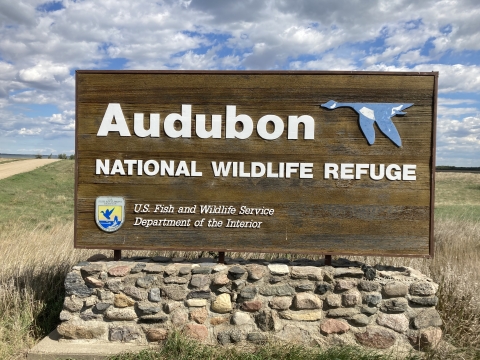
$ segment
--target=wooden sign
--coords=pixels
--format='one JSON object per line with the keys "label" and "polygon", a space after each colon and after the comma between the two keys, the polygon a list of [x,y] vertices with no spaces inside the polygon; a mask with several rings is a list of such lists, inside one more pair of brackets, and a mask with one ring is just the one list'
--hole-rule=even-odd
{"label": "wooden sign", "polygon": [[192,250],[406,256],[433,256],[433,212],[436,104],[438,73],[329,72],[97,71],[76,71],[76,165],[75,248],[177,250]]}

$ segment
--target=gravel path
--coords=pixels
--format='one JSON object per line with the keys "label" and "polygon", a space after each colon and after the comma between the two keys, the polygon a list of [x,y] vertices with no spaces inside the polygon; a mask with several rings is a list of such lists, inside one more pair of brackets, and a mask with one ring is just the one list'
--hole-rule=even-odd
{"label": "gravel path", "polygon": [[37,168],[58,160],[60,159],[27,159],[29,160],[24,160],[6,163],[7,164],[0,164],[0,180],[20,173],[27,172],[31,171]]}

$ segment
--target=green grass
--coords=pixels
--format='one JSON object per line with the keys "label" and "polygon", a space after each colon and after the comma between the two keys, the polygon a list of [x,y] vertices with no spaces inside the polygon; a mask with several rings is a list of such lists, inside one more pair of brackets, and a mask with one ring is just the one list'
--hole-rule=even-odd
{"label": "green grass", "polygon": [[0,180],[0,232],[10,225],[12,221],[20,222],[28,228],[35,228],[38,224],[43,223],[47,220],[50,223],[60,222],[65,223],[73,220],[74,190],[74,161],[59,161],[44,166],[30,172],[18,174],[8,178]]}
{"label": "green grass", "polygon": [[435,209],[435,218],[452,218],[476,221],[480,221],[480,173],[475,173],[442,172],[436,174]]}
{"label": "green grass", "polygon": [[[164,360],[168,359],[177,360],[191,360],[195,359],[226,360],[384,360],[399,359],[395,354],[382,354],[378,352],[366,350],[358,347],[346,346],[331,348],[323,350],[319,347],[308,347],[297,345],[275,344],[269,344],[261,345],[251,349],[240,350],[233,347],[210,346],[201,344],[195,341],[187,339],[178,332],[173,332],[158,350],[147,350],[137,353],[127,353],[111,357],[110,360]],[[401,358],[407,360],[421,359],[416,355],[406,356]]]}

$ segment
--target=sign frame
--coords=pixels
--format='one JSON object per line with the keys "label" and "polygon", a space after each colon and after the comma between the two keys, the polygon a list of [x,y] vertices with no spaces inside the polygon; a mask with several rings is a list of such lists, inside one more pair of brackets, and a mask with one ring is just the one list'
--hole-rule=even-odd
{"label": "sign frame", "polygon": [[[218,252],[233,251],[247,252],[252,250],[240,246],[228,247],[210,247],[201,245],[197,246],[175,247],[163,248],[159,246],[153,248],[149,246],[112,246],[103,244],[95,245],[86,245],[81,242],[78,235],[79,217],[78,199],[80,163],[82,151],[79,151],[79,115],[79,76],[96,74],[123,75],[133,75],[137,74],[148,75],[215,75],[260,76],[279,75],[310,75],[369,76],[373,77],[386,76],[433,76],[431,134],[430,149],[431,153],[430,162],[430,190],[429,229],[428,252],[421,254],[398,254],[390,252],[361,252],[337,251],[333,249],[316,251],[311,249],[306,250],[298,249],[290,249],[285,253],[311,254],[326,255],[381,256],[416,257],[430,258],[434,257],[434,217],[435,183],[436,137],[438,84],[438,72],[381,72],[359,71],[212,71],[180,70],[76,70],[76,102],[75,107],[76,113],[75,117],[76,121],[75,126],[76,135],[75,140],[75,217],[74,248],[137,250],[197,251],[214,251]],[[264,253],[277,253],[281,249],[264,249]],[[253,251],[258,252],[257,248]]]}

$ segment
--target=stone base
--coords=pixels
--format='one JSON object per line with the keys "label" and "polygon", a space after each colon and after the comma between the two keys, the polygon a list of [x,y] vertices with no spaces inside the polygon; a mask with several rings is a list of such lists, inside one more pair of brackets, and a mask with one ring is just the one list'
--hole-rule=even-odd
{"label": "stone base", "polygon": [[28,352],[27,357],[28,360],[61,360],[65,359],[86,360],[99,360],[108,359],[113,356],[125,352],[135,352],[154,347],[151,345],[139,345],[126,343],[121,344],[113,342],[104,343],[94,342],[85,347],[85,342],[62,341],[60,336],[56,330],[43,339]]}
{"label": "stone base", "polygon": [[333,262],[333,266],[324,266],[323,261],[301,260],[290,262],[285,259],[270,263],[262,260],[227,259],[226,264],[216,264],[213,259],[199,259],[190,262],[180,258],[153,257],[110,261],[83,262],[73,267],[65,280],[66,296],[60,318],[62,323],[56,328],[64,341],[70,343],[124,343],[140,345],[155,344],[165,339],[171,331],[178,330],[190,337],[207,344],[236,345],[260,344],[269,341],[289,342],[298,344],[331,346],[348,344],[377,349],[410,351],[436,346],[441,338],[441,318],[435,308],[438,299],[435,295],[439,285],[412,268],[368,267],[363,264],[342,259]]}

